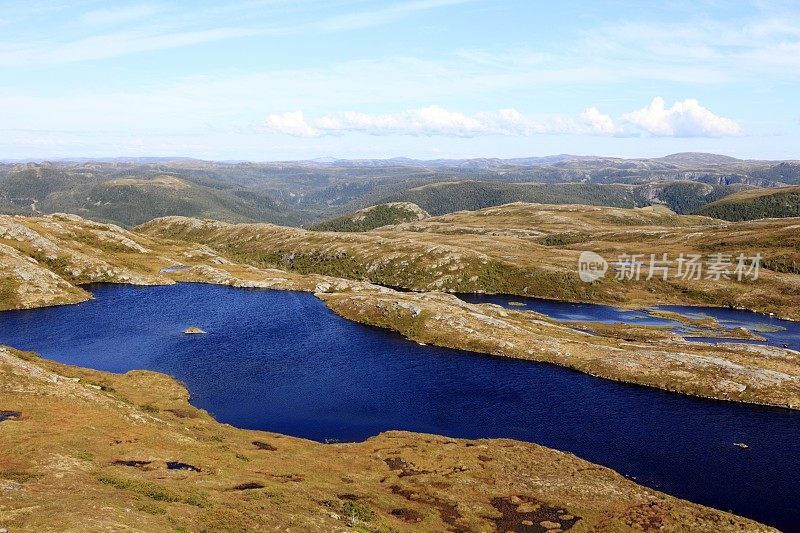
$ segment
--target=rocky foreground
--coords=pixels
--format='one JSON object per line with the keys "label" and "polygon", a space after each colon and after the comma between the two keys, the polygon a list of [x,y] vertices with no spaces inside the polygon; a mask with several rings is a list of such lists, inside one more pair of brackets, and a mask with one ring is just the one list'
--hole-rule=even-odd
{"label": "rocky foreground", "polygon": [[221,424],[188,403],[188,392],[175,381],[159,373],[140,371],[119,375],[71,367],[39,359],[33,354],[0,348],[0,410],[0,467],[0,527],[11,531],[367,531],[531,531],[535,532],[640,531],[775,531],[752,521],[681,500],[644,488],[612,471],[558,451],[510,440],[464,440],[401,432],[387,432],[362,443],[328,445],[270,433],[242,430]]}
{"label": "rocky foreground", "polygon": [[[186,390],[164,375],[138,371],[121,376],[65,366],[0,348],[0,526],[12,530],[208,530],[249,529],[332,530],[355,527],[361,530],[640,531],[716,531],[765,529],[755,523],[644,489],[605,468],[535,445],[499,440],[469,442],[407,433],[389,433],[359,444],[328,446],[283,436],[240,430],[220,424],[188,404]],[[747,345],[690,343],[654,329],[594,325],[594,337],[536,313],[468,303],[432,288],[494,290],[507,280],[532,282],[527,293],[552,289],[541,284],[559,279],[568,294],[602,299],[619,285],[574,285],[565,265],[579,251],[565,248],[548,264],[510,254],[509,238],[542,255],[547,246],[538,242],[550,224],[567,224],[546,213],[519,238],[520,209],[533,217],[537,207],[515,205],[463,217],[495,218],[492,232],[478,228],[463,242],[453,237],[447,217],[429,218],[407,227],[344,235],[265,225],[237,225],[175,217],[157,220],[134,232],[68,215],[33,217],[0,216],[0,308],[9,309],[75,303],[92,297],[83,287],[90,283],[168,284],[183,281],[312,292],[343,317],[394,330],[416,341],[502,356],[554,363],[606,378],[714,398],[800,408],[800,353],[785,349]],[[739,303],[781,290],[764,304],[786,312],[797,303],[797,274],[772,271],[761,284],[735,287]],[[663,230],[677,240],[686,227],[697,229],[693,219],[637,211],[630,215],[646,224],[664,215],[676,229]],[[619,293],[630,299],[704,297],[662,288],[651,293],[641,288]],[[372,283],[396,280],[422,285],[428,292],[401,292]],[[782,246],[794,245],[786,230],[765,222],[763,232]],[[566,217],[589,233],[596,208]],[[631,235],[664,234],[639,228]],[[714,232],[718,222],[699,219]],[[607,218],[625,210],[600,211]]]}

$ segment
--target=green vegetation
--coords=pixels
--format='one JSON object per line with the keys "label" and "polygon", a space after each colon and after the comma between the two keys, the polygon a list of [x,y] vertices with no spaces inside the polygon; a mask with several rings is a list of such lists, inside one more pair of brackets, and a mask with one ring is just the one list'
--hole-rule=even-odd
{"label": "green vegetation", "polygon": [[578,234],[566,233],[556,233],[543,236],[537,240],[538,243],[547,246],[563,247],[575,243],[583,241],[584,237]]}
{"label": "green vegetation", "polygon": [[328,253],[318,250],[303,252],[279,249],[267,252],[255,252],[251,253],[234,251],[226,254],[235,260],[262,268],[274,268],[306,274],[320,274],[351,279],[362,280],[369,279],[366,267],[356,259],[344,253]]}
{"label": "green vegetation", "polygon": [[[659,187],[656,193],[659,202],[665,205],[675,212],[685,214],[692,213],[707,204],[734,192],[734,188],[728,186],[712,185],[687,181],[678,181]],[[638,192],[640,196],[644,196],[645,188],[640,188]]]}
{"label": "green vegetation", "polygon": [[578,204],[628,208],[643,207],[653,204],[661,204],[678,213],[688,213],[737,190],[733,187],[684,181],[630,185],[610,183],[516,183],[461,181],[432,184],[410,189],[388,197],[388,200],[414,202],[435,216],[462,210],[475,210],[519,201],[532,203],[553,204]]}
{"label": "green vegetation", "polygon": [[145,502],[137,506],[137,510],[153,515],[163,515],[167,512],[165,508],[161,507],[160,508],[157,504]]}
{"label": "green vegetation", "polygon": [[35,479],[40,476],[37,474],[18,470],[6,469],[0,469],[0,479],[11,480],[20,483],[24,483]]}
{"label": "green vegetation", "polygon": [[368,208],[312,226],[310,230],[321,231],[350,232],[362,232],[389,225],[418,220],[420,216],[417,206],[413,206],[386,204],[383,204]]}
{"label": "green vegetation", "polygon": [[88,281],[80,276],[73,275],[69,270],[71,262],[69,253],[60,253],[54,257],[46,255],[44,252],[34,251],[30,255],[39,263],[53,271],[61,277],[74,284],[78,284]]}
{"label": "green vegetation", "polygon": [[356,501],[350,500],[325,500],[320,503],[325,507],[333,511],[351,527],[355,528],[362,531],[373,531],[366,525],[375,519],[375,513],[370,509],[364,505]]}
{"label": "green vegetation", "polygon": [[698,210],[697,214],[709,216],[716,218],[732,221],[752,220],[766,218],[800,217],[800,187],[784,188],[748,191],[731,196],[705,206]]}
{"label": "green vegetation", "polygon": [[[581,247],[560,249],[568,243],[592,239],[592,247],[610,258],[622,249],[660,250],[750,250],[750,245],[791,262],[794,221],[728,224],[699,217],[678,217],[661,208],[631,210],[513,205],[475,213],[464,213],[414,224],[420,232],[325,234],[266,225],[237,226],[183,219],[160,220],[126,235],[150,251],[125,254],[116,244],[93,244],[91,236],[109,238],[105,230],[77,220],[32,217],[13,219],[33,232],[26,241],[6,240],[23,256],[38,258],[41,266],[64,271],[129,261],[133,272],[157,272],[160,266],[182,263],[198,266],[155,279],[312,291],[342,317],[396,331],[418,342],[565,366],[593,375],[687,394],[797,407],[796,373],[783,357],[766,357],[763,351],[660,342],[675,337],[659,329],[596,324],[593,339],[524,309],[520,302],[508,302],[519,311],[466,303],[446,294],[391,291],[350,282],[354,278],[421,290],[482,291],[639,306],[657,301],[730,305],[796,314],[800,286],[787,276],[765,276],[757,282],[673,285],[658,280],[627,285],[610,277],[583,284],[574,268]],[[410,433],[383,434],[361,443],[330,446],[274,434],[237,430],[190,406],[188,390],[158,372],[102,373],[13,352],[30,363],[6,356],[0,366],[0,398],[5,406],[25,412],[21,419],[2,423],[15,439],[0,458],[12,472],[0,470],[0,478],[26,480],[40,475],[36,483],[9,494],[9,508],[18,515],[14,527],[32,530],[128,527],[135,530],[242,531],[274,529],[380,531],[506,530],[511,526],[490,510],[498,499],[521,493],[523,505],[553,504],[588,528],[624,529],[630,525],[630,505],[650,507],[654,494],[603,468],[537,446],[487,440],[473,443]],[[665,529],[702,529],[694,525],[736,524],[734,518],[660,495],[653,522]],[[345,279],[333,280],[257,269],[218,260],[198,244],[242,262],[306,273],[325,272]],[[164,459],[188,460],[203,469],[166,470]],[[3,259],[13,269],[34,264],[12,252]],[[586,487],[601,487],[608,498],[586,498]],[[49,259],[34,251],[47,238]],[[665,228],[625,227],[632,220]],[[81,381],[47,379],[51,372]],[[791,372],[786,381],[763,378]],[[165,235],[184,238],[184,242],[162,240]],[[25,284],[53,278],[47,273]],[[739,530],[755,530],[748,521]]]}
{"label": "green vegetation", "polygon": [[172,503],[180,502],[203,508],[210,506],[210,502],[207,495],[194,491],[184,496],[165,488],[158,484],[153,482],[130,478],[126,478],[99,473],[95,475],[97,481],[121,490],[125,490],[156,501]]}
{"label": "green vegetation", "polygon": [[19,286],[19,282],[16,278],[4,277],[0,279],[0,309],[9,309],[14,307],[17,302],[17,290]]}
{"label": "green vegetation", "polygon": [[96,479],[102,483],[121,490],[126,490],[146,497],[156,501],[173,502],[179,502],[183,500],[179,495],[155,483],[151,482],[134,479],[124,478],[102,474],[97,474]]}
{"label": "green vegetation", "polygon": [[[161,216],[179,215],[235,222],[270,222],[285,225],[310,225],[372,205],[401,201],[414,202],[434,216],[460,210],[471,210],[518,201],[542,203],[576,203],[622,207],[638,207],[660,203],[679,213],[693,212],[708,203],[745,188],[800,184],[800,165],[789,162],[750,162],[706,154],[686,154],[674,157],[644,160],[570,156],[511,160],[413,161],[409,160],[265,163],[226,163],[191,160],[161,161],[139,160],[0,164],[0,212],[14,214],[41,214],[69,212],[95,220],[133,226]],[[394,222],[394,216],[375,215],[380,221]],[[347,223],[340,220],[327,229],[338,230],[337,225]]]}
{"label": "green vegetation", "polygon": [[85,191],[80,191],[45,201],[42,206],[52,211],[63,208],[95,220],[116,222],[124,226],[133,226],[161,216],[180,214],[202,218],[211,218],[236,222],[248,222],[265,220],[284,223],[291,223],[296,221],[285,209],[281,209],[277,202],[265,194],[252,191],[220,190],[195,184],[189,185],[185,188],[171,188],[156,184],[120,181],[99,184]]}
{"label": "green vegetation", "polygon": [[145,412],[152,414],[156,414],[160,412],[160,408],[156,405],[152,404],[144,404],[140,406],[140,409]]}
{"label": "green vegetation", "polygon": [[769,257],[761,259],[761,266],[769,270],[776,272],[795,274],[800,274],[800,262],[797,261],[800,259],[797,255],[781,255],[779,256]]}
{"label": "green vegetation", "polygon": [[467,181],[454,182],[438,183],[410,189],[389,197],[390,201],[403,201],[412,202],[434,215],[438,215],[465,210],[476,210],[518,201],[534,203],[557,204],[579,203],[590,205],[601,205],[617,207],[637,207],[636,199],[630,188],[622,185],[604,185],[577,183],[549,184],[543,183],[510,183]]}
{"label": "green vegetation", "polygon": [[0,212],[15,214],[28,214],[64,212],[72,213],[99,221],[111,222],[126,226],[133,226],[161,216],[182,215],[239,222],[267,221],[286,224],[298,224],[302,215],[290,209],[266,190],[254,189],[243,184],[215,179],[205,174],[201,165],[191,168],[159,165],[113,164],[44,163],[7,166],[0,165]]}

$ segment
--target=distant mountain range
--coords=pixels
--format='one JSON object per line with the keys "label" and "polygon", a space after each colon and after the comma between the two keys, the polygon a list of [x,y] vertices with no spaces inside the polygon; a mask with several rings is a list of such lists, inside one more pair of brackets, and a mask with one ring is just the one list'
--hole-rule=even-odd
{"label": "distant mountain range", "polygon": [[132,226],[158,216],[175,214],[240,222],[261,221],[295,225],[310,225],[370,206],[388,202],[413,202],[434,215],[462,209],[473,209],[517,201],[548,203],[578,203],[629,207],[662,204],[680,213],[693,212],[728,195],[748,189],[800,185],[800,161],[770,161],[742,160],[722,155],[690,152],[649,159],[562,155],[507,159],[497,158],[421,160],[403,158],[351,160],[324,158],[307,161],[265,162],[216,162],[185,158],[160,157],[62,160],[46,162],[8,162],[0,164],[0,212],[29,214],[67,211],[90,218]]}

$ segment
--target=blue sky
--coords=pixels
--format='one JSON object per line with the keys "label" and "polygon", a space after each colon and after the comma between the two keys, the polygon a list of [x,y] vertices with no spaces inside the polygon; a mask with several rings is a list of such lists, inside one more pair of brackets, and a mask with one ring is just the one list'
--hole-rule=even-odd
{"label": "blue sky", "polygon": [[564,153],[624,156],[658,156],[679,151],[709,151],[747,158],[800,159],[800,2],[665,1],[661,2],[537,2],[521,0],[248,0],[236,2],[0,0],[0,159],[131,156],[187,156],[211,159],[283,160],[322,157],[510,157]]}

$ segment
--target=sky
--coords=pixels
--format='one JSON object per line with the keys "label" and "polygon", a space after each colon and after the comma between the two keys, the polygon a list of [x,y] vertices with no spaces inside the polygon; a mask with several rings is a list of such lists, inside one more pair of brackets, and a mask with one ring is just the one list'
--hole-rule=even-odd
{"label": "sky", "polygon": [[684,151],[705,151],[752,159],[800,159],[800,2],[697,0],[632,1],[428,0],[298,0],[186,1],[0,0],[0,160],[135,156],[194,157],[203,159],[268,161],[320,158],[418,158],[517,157],[561,154],[651,157]]}

